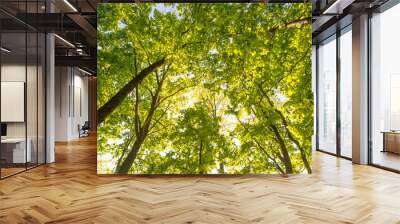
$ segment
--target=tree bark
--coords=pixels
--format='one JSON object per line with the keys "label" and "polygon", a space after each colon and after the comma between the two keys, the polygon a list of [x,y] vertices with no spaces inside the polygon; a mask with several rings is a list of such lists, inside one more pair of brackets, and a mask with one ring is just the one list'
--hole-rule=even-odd
{"label": "tree bark", "polygon": [[117,167],[116,172],[116,173],[121,174],[127,174],[133,163],[141,146],[144,140],[138,139],[137,138],[134,144],[125,159],[119,167]]}
{"label": "tree bark", "polygon": [[[282,137],[277,126],[273,124],[269,124],[271,125],[268,125],[272,130],[275,136],[274,140],[279,144],[281,151],[280,149],[282,156],[281,160],[285,165],[285,172],[288,174],[293,173],[293,168],[290,157],[289,153],[288,148],[287,148],[283,138]],[[261,110],[264,115],[265,117],[266,115],[266,119],[269,119],[269,117],[265,111],[263,110]],[[252,108],[253,113],[256,114],[254,110]]]}
{"label": "tree bark", "polygon": [[270,126],[274,133],[276,137],[276,140],[280,146],[282,155],[283,157],[283,161],[285,165],[285,170],[287,174],[293,173],[293,167],[291,162],[289,153],[287,148],[282,137],[279,132],[278,128],[274,125],[272,125]]}
{"label": "tree bark", "polygon": [[281,25],[277,25],[269,29],[268,32],[274,32],[281,28],[282,26],[285,30],[287,28],[296,27],[297,25],[301,25],[310,24],[312,21],[312,17],[305,17],[307,18],[302,18],[296,19],[294,20]]}
{"label": "tree bark", "polygon": [[98,124],[101,124],[123,101],[129,93],[133,91],[140,83],[143,79],[153,71],[159,67],[165,62],[165,58],[163,58],[155,62],[148,67],[144,69],[136,76],[132,79],[121,89],[113,96],[101,107],[98,110]]}
{"label": "tree bark", "polygon": [[[252,134],[251,137],[254,142],[255,142],[258,147],[257,147],[265,156],[273,161],[274,165],[279,171],[281,174],[285,174],[285,172],[280,166],[274,157],[270,155],[264,147],[263,148],[261,144],[257,139],[256,140]],[[247,132],[249,132],[248,128],[238,119],[238,122],[245,128]],[[280,154],[278,157],[284,164],[284,160],[282,156]]]}
{"label": "tree bark", "polygon": [[[152,98],[152,100],[150,108],[142,127],[138,127],[139,134],[138,132],[138,134],[135,142],[128,154],[125,158],[121,164],[121,166],[117,167],[116,172],[120,174],[124,174],[128,173],[134,161],[141,146],[147,137],[150,130],[150,127],[153,116],[159,104],[158,105],[159,100],[159,96],[166,76],[165,77],[165,73],[158,85],[156,92]],[[139,119],[138,115],[135,119]]]}
{"label": "tree bark", "polygon": [[301,158],[306,168],[308,173],[311,174],[312,172],[312,170],[308,160],[307,159],[306,153],[303,147],[302,148],[300,142],[296,139],[291,131],[290,131],[288,123],[285,116],[284,116],[282,111],[275,107],[274,103],[272,101],[259,84],[259,88],[263,95],[266,97],[269,104],[279,116],[281,119],[284,127],[286,131],[288,137],[296,146],[299,150],[300,152]]}
{"label": "tree bark", "polygon": [[203,145],[203,141],[201,138],[200,142],[199,153],[199,173],[202,174],[204,173],[202,165],[202,151]]}
{"label": "tree bark", "polygon": [[224,164],[225,163],[221,162],[219,164],[219,174],[224,174],[225,173]]}
{"label": "tree bark", "polygon": [[258,147],[267,157],[273,161],[274,165],[279,171],[281,174],[285,174],[285,172],[280,166],[274,157],[270,155],[264,147],[262,147],[262,146],[256,139],[252,138],[256,143]]}

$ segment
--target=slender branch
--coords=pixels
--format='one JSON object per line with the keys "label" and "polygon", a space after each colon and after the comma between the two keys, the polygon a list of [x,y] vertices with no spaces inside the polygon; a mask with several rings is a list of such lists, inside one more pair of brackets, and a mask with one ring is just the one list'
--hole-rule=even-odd
{"label": "slender branch", "polygon": [[149,93],[152,99],[154,97],[153,90],[152,92],[151,88],[147,87],[149,86],[144,85],[143,86]]}
{"label": "slender branch", "polygon": [[182,49],[187,47],[188,46],[196,44],[201,44],[205,42],[202,41],[197,41],[193,42],[189,42],[182,45],[181,45],[179,49]]}
{"label": "slender branch", "polygon": [[[269,154],[261,145],[254,137],[255,136],[251,136],[251,139],[256,142],[260,149],[268,158],[272,160],[276,168],[283,174],[285,173],[284,171],[277,162],[276,159],[269,155]],[[237,117],[238,122],[245,128],[247,132],[250,132],[248,127],[238,118]],[[278,158],[282,161],[284,161],[282,157],[279,154]]]}
{"label": "slender branch", "polygon": [[161,91],[162,87],[166,77],[164,73],[159,83],[155,93],[152,99],[151,105],[148,113],[144,122],[142,130],[143,130],[142,136],[143,135],[147,135],[151,122],[152,119],[155,111],[159,105],[158,103],[159,101],[159,95]]}
{"label": "slender branch", "polygon": [[169,104],[168,104],[165,110],[164,109],[160,116],[157,116],[159,117],[154,120],[156,121],[151,123],[153,124],[149,127],[149,131],[150,131],[159,123],[162,118],[167,112],[168,110],[169,112],[170,106],[172,103],[171,103]]}
{"label": "slender branch", "polygon": [[136,136],[139,136],[140,133],[141,125],[139,113],[139,102],[140,98],[139,95],[139,91],[137,87],[136,89],[136,94],[135,111],[135,130]]}
{"label": "slender branch", "polygon": [[277,80],[277,81],[274,85],[270,85],[274,87],[275,87],[279,85],[280,82],[282,82],[282,80],[288,77],[293,75],[293,70],[297,67],[300,62],[301,62],[309,55],[310,51],[311,50],[307,50],[299,59],[299,60],[296,61],[290,69],[288,73],[286,73],[288,74],[281,77],[281,78]]}
{"label": "slender branch", "polygon": [[311,23],[311,19],[313,18],[310,17],[306,17],[308,18],[302,18],[289,22],[285,24],[285,27],[289,28],[294,27],[297,25],[304,25],[309,24]]}
{"label": "slender branch", "polygon": [[160,76],[158,71],[155,71],[156,77],[155,75],[156,78],[156,82],[158,86],[160,82],[160,77],[158,76]]}
{"label": "slender branch", "polygon": [[160,122],[159,121],[157,126],[159,126],[161,127],[156,129],[155,127],[151,130],[149,131],[148,135],[150,135],[161,131],[165,131],[167,129],[171,127],[175,127],[176,126],[169,124],[170,125],[166,125]]}
{"label": "slender branch", "polygon": [[298,25],[303,25],[310,24],[312,18],[310,17],[306,17],[308,18],[300,18],[287,22],[286,22],[283,24],[279,24],[269,29],[268,28],[268,32],[274,32],[278,30],[279,29],[292,28],[297,26]]}
{"label": "slender branch", "polygon": [[116,166],[118,170],[118,167],[120,167],[122,160],[128,149],[133,139],[133,135],[131,135],[128,139],[128,141],[124,144],[124,148],[119,158],[118,159],[117,165]]}
{"label": "slender branch", "polygon": [[134,58],[134,62],[133,60],[134,66],[134,74],[137,75],[138,71],[138,66],[137,55],[135,47],[133,45]]}
{"label": "slender branch", "polygon": [[193,87],[193,85],[189,86],[185,86],[180,88],[174,92],[169,95],[162,97],[161,96],[158,104],[159,105],[165,101],[169,98],[170,98],[182,91],[188,88]]}
{"label": "slender branch", "polygon": [[148,63],[150,63],[150,55],[146,48],[144,46],[140,39],[141,38],[137,38],[137,41],[141,47],[144,51],[146,55]]}
{"label": "slender branch", "polygon": [[254,138],[251,138],[255,141],[259,148],[268,158],[272,160],[276,168],[283,174],[285,173],[283,169],[281,168],[279,164],[276,160],[275,158],[274,158],[270,155],[269,154],[261,144]]}

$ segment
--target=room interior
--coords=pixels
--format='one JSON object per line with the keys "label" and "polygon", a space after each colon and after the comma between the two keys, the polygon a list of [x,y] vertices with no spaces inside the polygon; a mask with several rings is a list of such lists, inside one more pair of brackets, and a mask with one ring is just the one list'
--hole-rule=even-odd
{"label": "room interior", "polygon": [[44,92],[45,80],[43,71],[44,63],[44,35],[31,30],[23,33],[19,32],[9,32],[1,34],[1,44],[8,50],[2,50],[1,55],[1,116],[1,173],[1,178],[6,177],[37,166],[45,163],[45,156],[44,129],[45,125],[44,102]]}
{"label": "room interior", "polygon": [[[400,5],[396,0],[365,1],[352,1],[337,0],[327,1],[313,0],[312,36],[313,48],[313,74],[314,104],[313,171],[312,175],[280,176],[229,176],[219,177],[199,176],[184,177],[102,176],[96,174],[96,139],[97,117],[96,94],[96,5],[102,0],[70,0],[50,1],[2,0],[0,4],[0,91],[1,129],[0,164],[0,222],[10,223],[29,222],[35,223],[58,222],[80,223],[85,222],[110,223],[114,222],[163,223],[398,223],[400,216],[399,188],[400,158],[400,107],[396,96],[400,90],[400,82],[398,57],[400,32],[395,28],[400,18]],[[79,137],[86,121],[89,125],[89,137]],[[274,3],[300,2],[295,0],[270,0]],[[107,2],[128,2],[124,0],[107,0]]]}
{"label": "room interior", "polygon": [[[90,129],[95,130],[95,121],[90,126],[89,118],[94,121],[95,101],[89,105],[89,94],[93,102],[95,95],[95,62],[91,55],[93,51],[93,43],[87,43],[81,27],[72,20],[84,18],[66,17],[65,26],[60,26],[55,23],[51,25],[44,19],[36,16],[52,11],[54,15],[62,11],[75,11],[69,5],[58,1],[1,1],[0,6],[0,23],[1,54],[0,58],[1,72],[1,116],[2,143],[0,147],[0,180],[44,164],[54,162],[54,142],[63,141],[70,141],[87,135]],[[90,11],[93,11],[92,5],[85,2],[81,5],[86,8],[90,16]],[[55,34],[50,41],[45,32],[58,31],[60,35]],[[69,42],[65,36],[74,37]],[[52,16],[52,20],[59,21],[56,17]],[[89,106],[92,110],[89,116]],[[51,79],[53,84],[48,84]]]}
{"label": "room interior", "polygon": [[[322,17],[316,20],[314,29],[320,28],[313,36],[315,64],[315,76],[317,89],[316,138],[316,149],[357,163],[367,164],[399,173],[400,155],[397,151],[400,147],[398,139],[398,101],[395,97],[398,93],[398,64],[394,56],[398,50],[398,45],[396,41],[399,36],[398,30],[393,29],[398,18],[400,6],[390,2],[380,2],[367,6],[365,26],[355,27],[356,16],[351,11],[357,11],[356,7],[362,7],[363,3],[353,3],[345,9],[339,18],[331,18],[339,25],[336,29],[324,27],[318,23],[323,21]],[[360,161],[360,152],[355,152],[352,146],[360,137],[364,138],[365,152]],[[359,70],[357,62],[365,65],[365,79],[354,75]],[[351,137],[361,129],[352,125],[355,121],[363,127],[362,136]],[[360,41],[357,36],[362,32],[366,32],[366,37]],[[357,99],[355,90],[362,92],[360,98]],[[336,5],[332,3],[333,7],[327,7],[325,15]],[[363,48],[358,47],[361,41],[365,41]],[[358,48],[366,51],[352,52]],[[360,112],[351,110],[355,107],[358,111],[362,108]],[[355,61],[355,57],[359,57],[359,61]],[[353,102],[355,98],[360,102]]]}
{"label": "room interior", "polygon": [[400,170],[400,141],[399,137],[400,123],[399,115],[400,109],[400,105],[397,96],[400,92],[400,68],[395,58],[399,48],[397,41],[400,36],[400,34],[393,29],[395,22],[400,19],[399,15],[400,7],[397,5],[383,13],[374,16],[371,20],[371,31],[372,29],[371,50],[376,53],[371,56],[372,64],[371,73],[372,79],[371,94],[371,106],[372,110],[371,114],[372,128],[372,163],[381,166],[396,170]]}

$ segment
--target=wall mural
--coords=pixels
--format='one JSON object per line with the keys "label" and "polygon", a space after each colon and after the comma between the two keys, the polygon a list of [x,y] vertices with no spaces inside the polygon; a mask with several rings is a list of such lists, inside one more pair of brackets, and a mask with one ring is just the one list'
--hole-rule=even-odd
{"label": "wall mural", "polygon": [[153,3],[129,4],[103,3],[98,8],[98,140],[98,174],[272,174],[311,173],[311,140],[313,133],[313,95],[311,87],[311,4],[157,4]]}

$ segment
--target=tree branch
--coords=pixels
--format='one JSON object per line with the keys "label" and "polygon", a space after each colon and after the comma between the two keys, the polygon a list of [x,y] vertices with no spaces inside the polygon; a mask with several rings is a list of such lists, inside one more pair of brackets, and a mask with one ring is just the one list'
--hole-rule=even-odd
{"label": "tree branch", "polygon": [[192,87],[194,86],[185,86],[178,89],[178,90],[172,93],[171,94],[164,97],[160,97],[160,99],[158,105],[159,105],[165,101],[169,98],[172,97],[182,91],[188,88]]}
{"label": "tree branch", "polygon": [[277,162],[275,158],[274,158],[270,155],[269,154],[265,149],[257,140],[252,137],[252,138],[256,143],[259,148],[268,158],[272,160],[276,168],[283,174],[285,174],[284,170],[280,167],[279,163]]}
{"label": "tree branch", "polygon": [[118,159],[116,167],[117,170],[119,166],[120,167],[122,160],[128,149],[133,139],[133,135],[132,135],[127,139],[129,140],[125,143],[124,148],[119,158]]}
{"label": "tree branch", "polygon": [[151,131],[159,122],[166,113],[168,111],[169,111],[171,103],[166,107],[165,111],[164,109],[163,111],[159,117],[154,120],[156,121],[151,123],[153,124],[149,127],[149,131]]}
{"label": "tree branch", "polygon": [[286,131],[287,135],[287,136],[296,146],[299,149],[302,160],[306,168],[308,173],[310,173],[312,172],[311,167],[307,159],[304,148],[302,147],[300,143],[294,136],[294,135],[289,128],[289,125],[282,111],[281,111],[277,108],[275,106],[273,102],[270,98],[268,94],[264,91],[261,85],[261,84],[258,83],[257,85],[259,89],[262,94],[267,100],[268,103],[279,116]]}
{"label": "tree branch", "polygon": [[165,63],[165,58],[163,58],[155,62],[148,67],[144,69],[136,76],[131,80],[113,96],[102,106],[98,109],[98,124],[100,124],[121,104],[128,94],[132,92],[134,88],[136,88],[146,76],[160,66]]}
{"label": "tree branch", "polygon": [[[274,138],[276,142],[277,142],[281,149],[281,151],[283,158],[282,162],[284,162],[285,166],[286,173],[293,173],[293,168],[289,153],[288,149],[286,146],[284,139],[283,139],[281,134],[279,131],[278,127],[274,124],[269,124],[268,126],[270,127],[276,138]],[[262,112],[267,119],[269,119],[269,117],[264,110],[261,109]],[[251,107],[250,107],[254,114],[256,114],[253,108]]]}
{"label": "tree branch", "polygon": [[310,24],[311,22],[312,17],[307,17],[305,18],[299,18],[292,21],[287,22],[283,23],[285,24],[277,25],[269,29],[268,28],[268,32],[274,32],[281,28],[291,28],[296,26],[297,25],[301,25]]}
{"label": "tree branch", "polygon": [[[259,147],[262,152],[263,153],[270,159],[272,160],[276,168],[283,174],[285,174],[285,172],[280,166],[277,162],[275,158],[274,158],[270,155],[269,154],[254,137],[255,136],[251,136],[251,138]],[[247,125],[245,124],[237,118],[238,122],[242,125],[242,127],[246,129],[246,131],[250,133],[249,128],[245,126]],[[282,161],[284,162],[283,158],[279,155],[278,158]]]}
{"label": "tree branch", "polygon": [[136,136],[139,136],[140,134],[141,125],[139,113],[138,106],[139,108],[139,91],[137,87],[136,90],[136,94],[135,111],[135,130]]}

